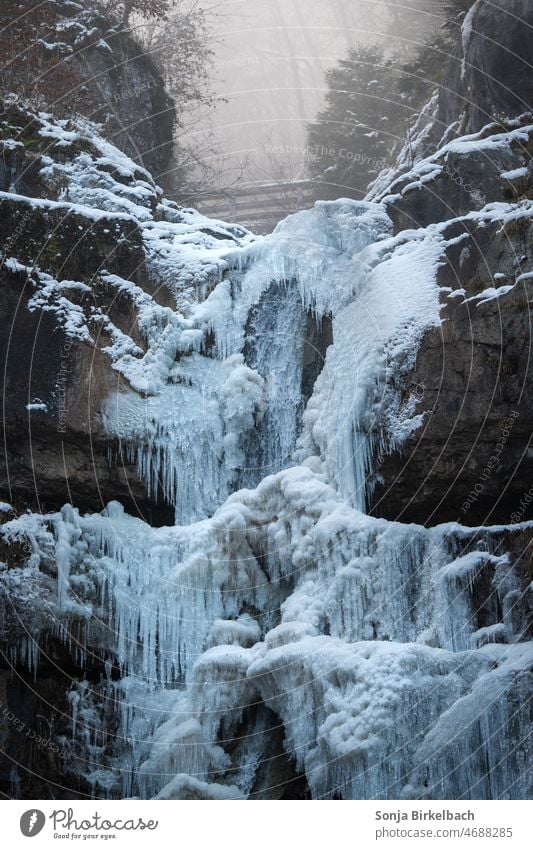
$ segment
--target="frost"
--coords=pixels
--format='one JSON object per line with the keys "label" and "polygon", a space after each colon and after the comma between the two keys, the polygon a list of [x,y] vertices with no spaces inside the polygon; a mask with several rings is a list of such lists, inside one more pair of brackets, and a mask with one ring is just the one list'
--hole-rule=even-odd
{"label": "frost", "polygon": [[[525,643],[525,588],[510,558],[495,549],[503,528],[420,527],[373,518],[364,512],[379,471],[375,455],[398,447],[422,421],[416,396],[406,393],[402,378],[412,365],[424,332],[440,324],[440,293],[436,277],[446,249],[445,224],[395,235],[384,204],[340,199],[291,216],[264,239],[165,201],[149,176],[83,124],[73,130],[42,115],[44,137],[72,152],[72,159],[43,161],[42,178],[64,180],[64,196],[59,201],[14,197],[23,204],[75,212],[87,221],[128,220],[137,224],[150,284],[165,287],[165,306],[137,284],[101,269],[97,283],[130,304],[138,323],[135,341],[92,301],[87,283],[57,279],[8,257],[8,268],[28,275],[34,286],[29,309],[53,312],[64,332],[89,345],[101,330],[107,338],[102,350],[124,382],[103,402],[102,426],[124,457],[135,463],[151,497],[161,496],[176,509],[173,527],[152,528],[113,501],[99,514],[83,516],[69,504],[56,514],[18,516],[5,504],[0,536],[6,551],[22,552],[20,565],[0,571],[1,603],[16,608],[24,635],[15,658],[34,670],[51,625],[82,665],[96,643],[102,656],[101,681],[74,681],[67,696],[71,714],[70,738],[62,740],[69,768],[78,771],[97,795],[167,799],[237,799],[252,795],[263,764],[271,759],[271,727],[283,728],[283,748],[315,798],[492,798],[527,795],[525,757],[515,744],[527,736],[526,698],[532,645]],[[499,136],[458,139],[413,169],[402,191],[415,190],[440,174],[447,154],[506,147],[525,138],[523,129]],[[532,218],[532,202],[490,204],[467,217],[476,226]],[[505,295],[513,287],[506,285],[476,295],[477,304]],[[92,153],[75,148],[79,139],[90,142]],[[465,297],[464,290],[447,291],[447,297]],[[387,198],[400,189],[381,186]]]}
{"label": "frost", "polygon": [[476,306],[479,306],[490,301],[496,300],[502,297],[514,289],[514,284],[499,286],[498,288],[490,287],[486,288],[483,292],[475,296],[466,299],[464,302],[477,301]]}
{"label": "frost", "polygon": [[461,68],[461,76],[463,79],[466,71],[466,57],[472,37],[473,29],[473,23],[476,13],[479,8],[479,3],[475,2],[468,10],[464,18],[461,29],[461,33],[463,57]]}
{"label": "frost", "polygon": [[[84,597],[95,584],[72,579],[83,574],[83,562],[90,563],[99,598],[96,609],[117,641],[114,651],[123,675],[113,686],[120,705],[124,793],[186,799],[192,787],[203,798],[248,793],[260,748],[252,748],[228,782],[222,780],[232,763],[218,739],[230,739],[251,707],[261,701],[283,721],[287,747],[305,774],[314,796],[322,798],[340,790],[346,798],[433,798],[437,787],[445,798],[467,791],[475,799],[506,791],[509,765],[501,755],[510,745],[502,734],[526,684],[525,676],[532,659],[531,646],[512,641],[519,583],[507,557],[490,555],[491,535],[499,529],[486,529],[478,539],[484,548],[455,558],[453,549],[468,532],[452,524],[430,529],[373,519],[348,506],[324,480],[307,467],[295,467],[264,479],[256,490],[236,492],[211,519],[186,526],[154,529],[126,515],[120,505],[112,502],[101,516],[81,517],[69,508],[53,518],[60,583],[59,616],[92,615]],[[94,694],[78,691],[71,698],[75,728],[81,716],[94,716]],[[470,759],[454,774],[446,764],[465,740]],[[487,586],[488,624],[478,627],[479,601],[478,581]],[[455,713],[470,705],[478,707],[462,725],[464,740],[457,740]],[[442,753],[428,758],[428,749],[437,739]],[[481,765],[487,758],[491,766],[489,781]],[[516,721],[526,723],[525,711],[518,712]]]}
{"label": "frost", "polygon": [[507,171],[501,173],[501,177],[510,181],[513,181],[527,176],[528,172],[528,168],[524,166],[524,167],[519,168]]}
{"label": "frost", "polygon": [[26,409],[30,412],[35,412],[39,411],[46,412],[48,408],[46,403],[43,402],[36,398],[34,401],[26,405]]}

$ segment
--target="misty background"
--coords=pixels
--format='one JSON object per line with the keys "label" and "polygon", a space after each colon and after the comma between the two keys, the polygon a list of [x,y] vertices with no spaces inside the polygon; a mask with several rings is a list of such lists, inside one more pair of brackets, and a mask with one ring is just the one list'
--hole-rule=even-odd
{"label": "misty background", "polygon": [[336,64],[356,44],[380,43],[390,54],[408,56],[433,31],[438,31],[442,23],[439,5],[427,0],[402,3],[376,0],[227,0],[222,4],[205,0],[203,4],[212,36],[213,62],[210,72],[210,84],[215,95],[223,99],[185,136],[188,142],[206,150],[214,171],[220,175],[220,185],[230,185],[237,179],[252,182],[301,179],[306,176],[307,156],[307,127],[323,106],[326,91],[325,72]]}

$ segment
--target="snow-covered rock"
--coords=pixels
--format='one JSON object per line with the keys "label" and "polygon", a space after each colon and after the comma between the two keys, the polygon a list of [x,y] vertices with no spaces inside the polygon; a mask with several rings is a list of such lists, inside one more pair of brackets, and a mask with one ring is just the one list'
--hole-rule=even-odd
{"label": "snow-covered rock", "polygon": [[[511,232],[515,248],[532,223],[531,201],[525,196],[474,201],[455,218],[439,215],[409,229],[395,227],[393,204],[430,191],[450,160],[498,152],[502,184],[514,181],[516,146],[530,141],[522,126],[456,140],[382,194],[382,202],[338,200],[291,216],[264,239],[167,202],[148,174],[83,123],[57,122],[49,115],[24,116],[13,107],[11,123],[2,124],[9,182],[1,196],[8,214],[2,261],[10,318],[21,333],[6,334],[14,413],[8,421],[8,460],[20,476],[6,475],[6,517],[0,528],[0,578],[9,658],[38,677],[40,665],[66,653],[73,668],[54,739],[61,752],[61,773],[95,796],[215,799],[282,796],[285,783],[314,798],[526,798],[526,696],[533,654],[528,640],[528,547],[533,526],[521,517],[498,526],[466,527],[456,522],[407,523],[367,514],[395,478],[385,472],[432,415],[411,376],[421,369],[438,384],[430,344],[462,333],[461,308],[480,316],[481,344],[494,349],[494,319],[531,281],[527,255],[521,251],[512,281],[510,252],[500,251],[501,264],[478,278],[472,239],[487,232],[496,255]],[[114,496],[101,505],[101,464],[95,464],[92,500],[82,493],[92,475],[86,468],[94,443],[110,448],[105,467],[124,461],[126,474],[103,480]],[[167,501],[173,512],[164,525],[132,515],[140,478],[148,506]],[[60,509],[57,473],[47,471],[45,446],[63,460],[72,503]],[[22,382],[15,366],[21,350],[49,368]],[[36,493],[21,472],[21,420],[25,423]],[[510,409],[501,434],[520,445],[520,417]],[[445,286],[453,257],[464,274]],[[28,344],[42,322],[46,345]],[[75,446],[85,468],[72,470]],[[56,444],[49,441],[53,425],[60,426]],[[37,225],[27,238],[24,221]]]}

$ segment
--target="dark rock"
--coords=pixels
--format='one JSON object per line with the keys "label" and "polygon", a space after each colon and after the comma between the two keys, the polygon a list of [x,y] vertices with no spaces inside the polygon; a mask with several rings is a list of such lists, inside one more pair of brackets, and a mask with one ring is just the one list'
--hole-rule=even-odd
{"label": "dark rock", "polygon": [[465,48],[461,62],[454,60],[450,62],[445,86],[440,89],[437,121],[445,130],[460,119],[460,125],[456,132],[460,135],[476,132],[493,121],[500,122],[503,118],[516,117],[531,110],[533,103],[533,76],[530,63],[533,50],[533,9],[529,0],[496,0],[489,2],[478,0],[472,14],[470,31],[465,33]]}
{"label": "dark rock", "polygon": [[[433,154],[431,164],[402,175],[387,189],[385,198],[396,232],[451,221],[442,233],[449,242],[438,280],[442,289],[442,326],[427,333],[421,343],[414,368],[399,379],[405,398],[416,392],[423,423],[398,452],[380,457],[378,483],[373,495],[373,512],[388,518],[432,524],[452,520],[471,525],[512,522],[533,517],[530,491],[533,468],[533,453],[529,447],[533,411],[531,365],[531,278],[516,279],[530,270],[533,227],[525,205],[533,196],[533,133],[524,127],[533,125],[533,76],[528,62],[533,48],[533,9],[527,0],[489,3],[479,0],[473,8],[469,27],[463,29],[463,41],[450,61],[446,86],[440,87],[432,134],[436,147],[458,135],[477,133],[470,144],[458,143]],[[474,214],[490,203],[523,203],[525,212],[503,223],[495,212],[483,220]],[[514,284],[513,289],[494,300],[482,300],[483,291]]]}
{"label": "dark rock", "polygon": [[[396,232],[415,227],[422,227],[464,216],[469,212],[481,210],[486,204],[501,201],[512,202],[533,197],[533,170],[530,166],[533,152],[533,133],[532,129],[524,130],[513,142],[498,144],[504,130],[502,125],[493,124],[478,135],[479,144],[438,151],[431,160],[435,167],[431,179],[418,173],[416,169],[398,178],[387,191],[386,202],[388,212],[394,223]],[[533,115],[523,117],[523,125],[533,125]],[[504,175],[523,171],[523,175],[510,178]],[[508,131],[517,123],[507,121],[506,126]],[[484,144],[485,138],[495,142]]]}
{"label": "dark rock", "polygon": [[173,509],[146,496],[146,488],[131,463],[122,458],[120,450],[101,429],[101,408],[108,394],[121,386],[122,378],[112,368],[111,360],[100,351],[110,340],[99,324],[92,327],[94,343],[67,335],[53,310],[29,308],[43,271],[57,281],[77,281],[89,288],[69,293],[70,300],[83,310],[89,325],[93,308],[98,308],[142,349],[144,342],[138,331],[136,308],[128,294],[117,295],[100,276],[103,270],[134,282],[164,304],[171,301],[168,292],[150,282],[145,266],[145,256],[138,222],[128,215],[88,218],[74,206],[42,203],[60,189],[45,184],[40,176],[44,155],[67,163],[82,151],[98,160],[98,154],[83,137],[70,146],[50,149],[50,141],[40,134],[41,124],[15,105],[7,105],[0,127],[0,138],[14,133],[20,146],[14,148],[5,142],[4,184],[25,196],[3,199],[0,221],[0,246],[4,255],[0,267],[0,309],[4,331],[0,336],[4,404],[3,427],[4,446],[0,458],[0,497],[20,510],[53,511],[70,502],[85,512],[101,511],[108,501],[119,498],[130,512],[156,525],[173,523]]}
{"label": "dark rock", "polygon": [[[382,456],[379,471],[380,479],[373,496],[373,513],[389,518],[432,525],[450,520],[469,525],[511,523],[533,480],[533,457],[529,445],[533,415],[533,371],[531,367],[531,311],[533,280],[527,278],[515,283],[523,267],[517,259],[525,257],[533,239],[533,223],[527,217],[502,227],[499,221],[479,227],[470,219],[451,224],[445,235],[452,239],[462,231],[466,238],[447,248],[446,263],[440,270],[439,282],[443,289],[442,326],[424,335],[414,367],[402,380],[406,396],[416,388],[419,398],[417,413],[424,413],[423,424],[397,453]],[[514,283],[512,290],[492,300],[482,300],[485,289]],[[519,520],[533,518],[532,504],[528,503]],[[496,272],[505,276],[494,281]]]}
{"label": "dark rock", "polygon": [[[0,9],[0,41],[5,60],[2,72],[2,91],[15,93],[24,100],[29,96],[41,106],[45,106],[57,116],[81,115],[100,125],[104,135],[125,153],[152,172],[157,179],[168,171],[173,151],[173,139],[176,116],[174,102],[165,89],[165,83],[154,60],[132,34],[105,15],[97,2],[79,4],[64,0],[50,0],[39,5],[32,0],[19,0],[15,20],[12,4],[7,10]],[[30,87],[24,63],[33,64],[37,69]],[[19,58],[24,44],[24,62]]]}
{"label": "dark rock", "polygon": [[[149,170],[157,181],[167,172],[173,151],[173,136],[176,117],[174,103],[167,91],[162,77],[150,55],[129,33],[109,27],[104,18],[99,24],[100,30],[97,36],[91,35],[91,42],[85,49],[75,53],[75,60],[80,66],[80,73],[88,85],[91,102],[95,104],[88,116],[92,120],[102,124],[104,133],[117,147]],[[107,50],[101,43],[103,38],[108,46]]]}

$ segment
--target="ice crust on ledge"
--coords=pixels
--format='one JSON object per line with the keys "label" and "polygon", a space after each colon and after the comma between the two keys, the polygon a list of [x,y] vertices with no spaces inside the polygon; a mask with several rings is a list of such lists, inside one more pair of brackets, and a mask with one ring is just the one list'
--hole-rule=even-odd
{"label": "ice crust on ledge", "polygon": [[[106,410],[106,428],[123,442],[152,493],[160,487],[165,498],[175,505],[178,522],[209,516],[238,485],[254,486],[266,475],[314,454],[348,502],[364,510],[366,482],[374,452],[388,442],[391,446],[405,437],[416,422],[410,413],[409,402],[400,410],[395,399],[384,391],[385,377],[398,359],[413,357],[424,330],[439,323],[439,301],[436,275],[444,243],[438,229],[390,237],[391,223],[381,205],[347,200],[321,203],[282,222],[272,235],[226,254],[228,275],[186,316],[154,323],[148,355],[117,364],[134,386],[153,396],[147,398],[133,392],[113,395]],[[331,320],[333,340],[306,411],[302,390],[308,320],[320,324]],[[195,478],[202,458],[201,487]]]}
{"label": "ice crust on ledge", "polygon": [[[446,525],[431,529],[370,518],[341,500],[337,492],[309,468],[298,466],[264,479],[256,489],[237,492],[209,519],[184,527],[151,529],[112,503],[102,515],[82,517],[70,509],[51,518],[69,582],[58,615],[79,617],[87,596],[93,599],[90,614],[112,637],[109,649],[123,670],[118,681],[78,688],[71,701],[76,732],[72,765],[95,759],[96,741],[105,724],[100,714],[111,701],[119,704],[119,746],[114,765],[104,758],[93,776],[98,792],[188,799],[188,792],[253,794],[255,772],[268,746],[269,730],[260,720],[260,711],[271,710],[283,724],[286,747],[315,797],[376,798],[505,798],[512,776],[522,776],[517,792],[526,793],[525,750],[512,750],[516,734],[526,737],[529,676],[533,653],[513,626],[519,606],[518,579],[507,558],[491,554],[491,529],[478,536],[476,550],[456,557],[467,529]],[[482,572],[488,589],[483,627],[501,630],[499,641],[479,640],[479,606],[471,591]],[[231,755],[224,746],[257,709],[248,750]]]}
{"label": "ice crust on ledge", "polygon": [[[499,798],[528,796],[526,734],[533,653],[522,629],[526,604],[520,579],[509,557],[493,550],[496,529],[464,529],[455,524],[428,528],[371,518],[363,512],[375,478],[375,454],[398,445],[419,422],[413,398],[401,399],[389,386],[413,361],[423,332],[440,324],[437,273],[446,247],[440,225],[392,236],[392,225],[382,204],[341,200],[295,214],[262,239],[165,202],[145,172],[104,144],[97,162],[83,153],[62,171],[74,190],[53,205],[90,218],[133,219],[140,225],[149,274],[175,294],[176,308],[163,307],[129,281],[104,273],[101,281],[136,304],[145,351],[106,324],[111,343],[105,352],[130,386],[108,398],[103,425],[137,467],[149,490],[176,506],[176,525],[153,529],[112,501],[101,514],[82,516],[70,506],[50,516],[21,515],[0,525],[1,541],[28,547],[23,568],[0,567],[5,610],[15,609],[26,636],[12,658],[35,669],[49,620],[82,665],[86,651],[98,649],[106,669],[100,682],[76,681],[70,690],[71,736],[62,740],[66,769],[84,776],[96,796],[216,799],[254,797],[260,793],[262,766],[286,755],[315,798]],[[69,283],[37,273],[32,309],[55,310],[67,333],[92,341],[84,311],[69,308]],[[332,342],[309,394],[304,393],[310,326],[319,332],[330,321]],[[492,204],[471,216],[473,221],[511,221],[532,213],[529,205]],[[76,139],[44,118],[46,134],[64,148]],[[104,167],[109,162],[134,181],[135,191],[123,190]],[[434,159],[416,167],[418,182],[434,177],[439,163]],[[271,752],[273,723],[282,727],[282,751]],[[459,153],[480,141],[473,136],[449,148]],[[48,163],[44,177],[52,178],[60,166]]]}

